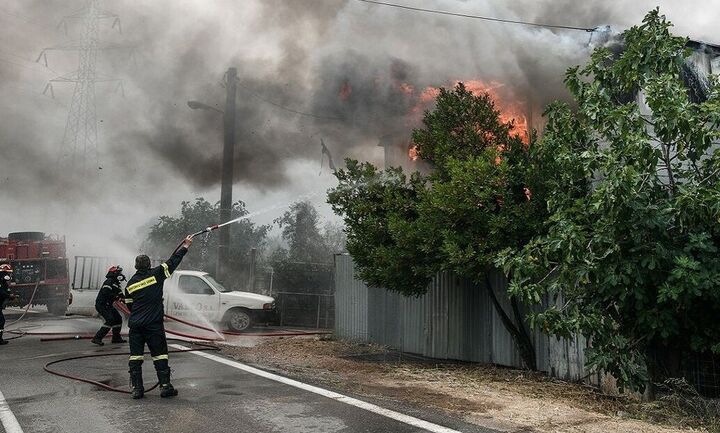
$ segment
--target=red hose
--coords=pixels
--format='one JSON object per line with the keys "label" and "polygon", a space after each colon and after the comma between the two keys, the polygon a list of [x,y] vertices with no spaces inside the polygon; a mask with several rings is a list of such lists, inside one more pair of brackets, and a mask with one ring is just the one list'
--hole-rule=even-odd
{"label": "red hose", "polygon": [[[227,331],[219,331],[176,317],[164,313],[164,317],[169,320],[174,321],[199,329],[217,334],[218,333],[231,336],[243,336],[250,337],[259,336],[291,336],[314,335],[319,335],[330,334],[330,331],[312,331],[308,332],[304,331],[292,331],[288,332],[284,331],[265,333],[246,333]],[[200,337],[175,331],[166,330],[166,332],[181,336],[188,338],[196,338],[207,341],[217,341],[221,339],[213,339],[205,337]],[[117,301],[113,304],[123,312],[128,315],[131,313],[124,303]]]}
{"label": "red hose", "polygon": [[[49,368],[52,365],[73,360],[111,356],[128,356],[128,353],[102,353],[100,354],[86,355],[64,358],[49,362],[43,367],[44,371],[54,375],[94,385],[110,391],[131,394],[130,390],[114,387],[101,382],[53,370]],[[210,346],[202,345],[198,348],[191,348],[183,350],[171,350],[167,353],[177,353],[195,351],[217,351],[220,349]],[[157,383],[145,391],[149,392],[158,387],[159,383]]]}

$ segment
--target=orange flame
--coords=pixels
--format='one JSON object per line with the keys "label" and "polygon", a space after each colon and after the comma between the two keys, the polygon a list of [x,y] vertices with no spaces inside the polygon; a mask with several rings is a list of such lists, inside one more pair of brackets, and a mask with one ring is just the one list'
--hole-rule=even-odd
{"label": "orange flame", "polygon": [[[502,83],[493,81],[487,83],[481,80],[462,81],[466,88],[472,93],[476,95],[480,95],[485,93],[489,94],[495,104],[495,108],[500,112],[499,118],[504,123],[508,123],[513,122],[513,128],[512,133],[520,138],[527,144],[530,127],[526,113],[526,108],[522,102],[512,100],[508,93],[501,91],[505,85]],[[410,109],[409,116],[416,117],[426,110],[431,103],[435,101],[441,91],[438,87],[429,86],[420,92],[417,99],[417,104]],[[453,88],[461,81],[457,81],[452,84]],[[411,90],[412,86],[408,85]]]}
{"label": "orange flame", "polygon": [[510,101],[497,90],[503,88],[504,84],[496,82],[485,83],[479,80],[471,80],[463,82],[467,89],[475,95],[479,95],[485,93],[489,94],[495,103],[496,108],[500,113],[499,119],[504,123],[514,122],[513,134],[520,137],[527,143],[529,131],[529,125],[524,104],[518,101]]}
{"label": "orange flame", "polygon": [[413,144],[409,147],[408,152],[408,156],[411,161],[417,161],[419,157],[419,153],[416,144]]}

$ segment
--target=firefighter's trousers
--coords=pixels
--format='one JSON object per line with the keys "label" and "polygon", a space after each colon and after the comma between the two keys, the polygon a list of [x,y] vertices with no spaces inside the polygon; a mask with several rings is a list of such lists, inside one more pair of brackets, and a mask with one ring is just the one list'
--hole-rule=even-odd
{"label": "firefighter's trousers", "polygon": [[143,362],[143,354],[145,345],[147,344],[156,370],[161,371],[168,370],[168,349],[163,322],[135,327],[130,327],[129,332],[129,342],[130,350],[129,367],[130,371],[136,370],[140,370]]}
{"label": "firefighter's trousers", "polygon": [[0,305],[0,339],[2,339],[2,335],[4,330],[4,328],[6,321],[3,310],[2,305]]}
{"label": "firefighter's trousers", "polygon": [[101,317],[105,321],[94,337],[100,341],[112,329],[114,340],[119,340],[120,338],[122,323],[122,317],[114,307],[110,306],[101,307],[96,305],[96,309]]}

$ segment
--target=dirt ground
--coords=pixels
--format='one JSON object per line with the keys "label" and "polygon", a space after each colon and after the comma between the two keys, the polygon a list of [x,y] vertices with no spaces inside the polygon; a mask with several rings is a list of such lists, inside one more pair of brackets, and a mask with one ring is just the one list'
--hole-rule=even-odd
{"label": "dirt ground", "polygon": [[363,396],[406,402],[418,407],[433,407],[462,417],[465,421],[489,428],[510,432],[596,433],[615,432],[660,433],[700,431],[692,429],[661,425],[630,418],[631,407],[639,403],[601,395],[590,387],[553,380],[543,375],[485,365],[461,363],[439,363],[415,359],[376,345],[354,344],[322,338],[299,337],[264,340],[251,347],[224,346],[222,351],[238,360],[278,371],[292,377]]}

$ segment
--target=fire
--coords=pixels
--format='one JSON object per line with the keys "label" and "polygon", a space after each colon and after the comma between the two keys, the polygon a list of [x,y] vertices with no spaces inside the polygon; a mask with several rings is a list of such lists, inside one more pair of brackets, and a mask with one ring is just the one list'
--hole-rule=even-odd
{"label": "fire", "polygon": [[[373,84],[374,89],[381,94],[386,95],[400,107],[405,107],[401,121],[408,130],[418,127],[422,120],[423,113],[431,108],[439,95],[441,87],[429,86],[422,88],[408,82],[398,76],[388,77],[382,74],[374,77]],[[495,108],[499,113],[499,120],[506,124],[512,123],[511,133],[528,145],[530,128],[526,104],[516,98],[509,86],[497,81],[467,80],[462,82],[467,90],[476,95],[488,94],[492,100]],[[349,80],[344,80],[337,91],[338,98],[342,101],[348,101],[352,96],[353,88]],[[406,149],[406,155],[409,161],[417,161],[420,156],[416,145],[411,143]],[[485,135],[488,142],[496,141],[490,131],[477,131]],[[443,87],[450,89],[454,87],[462,81],[447,82]],[[494,163],[501,164],[502,160],[499,155]],[[408,145],[406,140],[404,144],[397,142],[397,147]],[[532,194],[526,193],[528,200]]]}
{"label": "fire", "polygon": [[408,156],[411,161],[417,161],[419,157],[419,153],[416,144],[411,144],[408,150]]}
{"label": "fire", "polygon": [[[500,112],[500,120],[504,123],[508,123],[513,122],[514,126],[512,133],[521,138],[524,142],[528,142],[530,126],[527,118],[525,105],[519,101],[512,100],[507,91],[503,92],[504,84],[496,81],[486,82],[479,80],[462,81],[462,82],[469,91],[476,95],[480,95],[485,93],[489,94],[495,104],[496,109]],[[438,96],[441,90],[437,87],[429,86],[422,90],[417,97],[417,103],[411,108],[409,113],[412,118],[422,114],[428,107]],[[455,81],[450,87],[455,87],[460,81]],[[408,88],[413,88],[408,85]]]}

